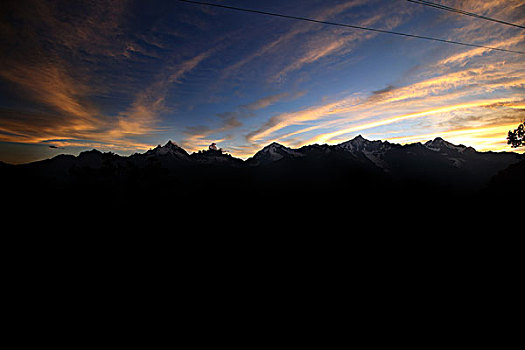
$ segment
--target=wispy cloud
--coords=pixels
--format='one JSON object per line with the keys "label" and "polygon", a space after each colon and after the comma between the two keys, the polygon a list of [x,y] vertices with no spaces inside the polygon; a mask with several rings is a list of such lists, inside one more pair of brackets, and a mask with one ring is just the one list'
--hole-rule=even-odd
{"label": "wispy cloud", "polygon": [[501,123],[501,124],[484,127],[479,127],[465,128],[450,130],[441,130],[437,132],[419,134],[410,136],[390,137],[385,139],[389,141],[402,144],[427,141],[439,137],[445,138],[451,143],[469,145],[480,151],[509,151],[509,147],[507,144],[506,139],[501,135],[506,135],[508,131],[515,127],[516,123]]}
{"label": "wispy cloud", "polygon": [[[316,24],[302,23],[298,23],[291,26],[289,30],[283,34],[261,46],[253,52],[243,57],[243,58],[223,69],[223,78],[225,79],[241,72],[244,67],[260,57],[266,57],[270,55],[280,54],[290,46],[291,42],[303,37],[306,34],[315,34],[322,28]],[[310,15],[310,17],[323,21],[334,17],[341,14],[350,9],[365,4],[366,0],[355,0],[341,3],[334,6],[324,6]],[[309,56],[302,59],[305,62],[315,60],[315,54],[305,55]],[[290,71],[298,67],[300,63],[291,64],[292,67],[282,69]]]}
{"label": "wispy cloud", "polygon": [[190,150],[195,150],[200,149],[213,142],[217,143],[231,138],[231,136],[220,136],[224,133],[243,126],[244,119],[251,118],[255,116],[254,112],[260,110],[264,109],[276,103],[285,99],[296,98],[303,96],[306,91],[302,91],[297,93],[284,92],[266,96],[247,104],[240,105],[233,111],[218,113],[216,115],[220,120],[219,126],[213,128],[204,125],[187,127],[185,131],[185,138],[181,144]]}
{"label": "wispy cloud", "polygon": [[[510,59],[497,53],[474,49],[460,52],[454,52],[434,62],[430,61],[426,66],[420,66],[419,73],[406,79],[413,81],[403,85],[391,84],[380,90],[352,95],[334,102],[325,103],[294,112],[283,113],[272,117],[258,128],[247,134],[246,140],[253,143],[266,140],[279,141],[291,140],[292,136],[297,144],[333,142],[339,142],[339,137],[353,133],[405,122],[407,131],[410,127],[415,134],[419,131],[410,121],[423,118],[437,129],[439,122],[432,116],[440,116],[447,119],[467,113],[475,113],[480,119],[477,126],[482,128],[487,126],[488,118],[485,114],[479,114],[480,108],[499,108],[499,112],[512,108],[516,109],[522,99],[522,92],[525,87],[525,70],[519,58]],[[506,40],[493,43],[498,47],[514,47],[521,44],[524,39],[522,35],[515,35]],[[516,113],[511,118],[519,119]],[[499,123],[505,123],[502,117]],[[449,124],[448,131],[453,127]]]}
{"label": "wispy cloud", "polygon": [[[345,56],[360,44],[377,36],[376,33],[337,28],[325,28],[305,38],[301,45],[295,45],[294,49],[300,51],[300,54],[292,56],[285,66],[272,76],[272,79],[277,80],[283,79],[286,75],[299,70],[308,65],[313,64],[325,58],[335,56],[340,58]],[[373,14],[365,18],[354,19],[353,25],[365,27],[380,27],[386,30],[394,28],[402,23],[405,17],[410,15],[410,12],[402,11],[397,11],[396,13],[388,12],[383,10]],[[347,6],[341,7],[335,14],[345,11],[350,7],[362,5],[362,2],[346,3]]]}
{"label": "wispy cloud", "polygon": [[[94,139],[114,145],[119,149],[134,147],[146,148],[144,144],[134,140],[139,136],[150,135],[159,130],[160,117],[167,109],[165,102],[166,96],[171,86],[177,84],[185,75],[196,67],[211,54],[210,50],[178,64],[165,68],[151,84],[137,93],[130,107],[114,116],[102,114],[89,99],[96,92],[81,79],[75,78],[69,73],[67,64],[31,64],[11,62],[0,69],[0,76],[18,86],[28,98],[57,113],[29,113],[19,110],[4,110],[0,117],[0,140],[33,143],[44,142],[49,139],[76,140],[71,142],[71,147],[85,140],[86,145]],[[65,146],[67,142],[63,141],[60,145]]]}
{"label": "wispy cloud", "polygon": [[75,122],[81,123],[85,125],[95,123],[92,117],[97,112],[95,108],[81,101],[91,93],[90,87],[77,79],[74,79],[67,71],[64,64],[49,62],[32,64],[28,64],[13,62],[6,62],[0,69],[0,77],[5,79],[19,86],[25,94],[35,101],[50,107],[56,111],[69,114],[75,117]]}
{"label": "wispy cloud", "polygon": [[[191,13],[183,11],[164,17],[156,7],[145,21],[141,13],[131,13],[130,9],[138,10],[136,2],[97,0],[66,6],[60,3],[28,0],[23,7],[10,2],[0,17],[0,76],[6,103],[0,106],[0,141],[53,144],[57,147],[82,146],[112,147],[116,150],[146,149],[147,141],[169,133],[184,139],[179,143],[191,151],[222,140],[238,155],[244,155],[273,140],[294,146],[314,142],[334,143],[357,132],[409,139],[440,132],[451,137],[470,137],[471,142],[495,141],[488,133],[503,132],[503,128],[523,117],[523,93],[525,89],[525,69],[522,56],[499,53],[483,48],[468,48],[457,46],[407,45],[411,49],[400,59],[400,52],[389,56],[403,61],[383,78],[376,72],[356,71],[348,67],[361,60],[372,59],[361,67],[369,69],[373,62],[388,65],[374,45],[379,36],[371,33],[310,23],[263,17],[251,27],[244,25],[246,16],[238,16],[242,25],[220,22],[225,16],[197,7]],[[525,40],[522,30],[404,2],[354,0],[330,2],[312,1],[297,12],[306,17],[387,29],[403,26],[404,30],[500,48],[524,50]],[[525,0],[461,1],[462,9],[522,24]],[[410,22],[414,14],[432,13],[430,23]],[[334,84],[323,79],[340,70],[350,79],[333,79]],[[310,98],[301,106],[289,102],[303,95],[308,89]],[[227,107],[204,105],[213,99],[227,102]],[[446,0],[441,3],[456,7],[458,3]],[[259,26],[264,21],[279,26]],[[399,43],[414,43],[408,39]]]}
{"label": "wispy cloud", "polygon": [[286,92],[276,94],[264,97],[258,100],[248,104],[240,106],[242,107],[251,110],[257,110],[262,109],[274,104],[279,101],[290,96],[290,93]]}
{"label": "wispy cloud", "polygon": [[165,101],[170,88],[174,85],[180,83],[184,76],[197,67],[200,63],[211,55],[214,49],[210,49],[191,58],[181,63],[169,67],[165,67],[152,84],[137,94],[131,106],[127,110],[120,113],[117,118],[118,122],[116,126],[111,132],[113,137],[121,137],[141,135],[146,135],[158,131],[157,125],[160,121],[160,115],[168,110]]}
{"label": "wispy cloud", "polygon": [[386,118],[382,118],[378,120],[365,123],[362,123],[345,128],[339,129],[339,130],[319,135],[308,141],[309,142],[322,143],[326,143],[331,140],[343,135],[387,125],[404,121],[435,115],[440,115],[447,113],[459,111],[467,109],[478,108],[492,106],[496,103],[503,101],[503,99],[499,99],[493,100],[474,101],[467,103],[448,106],[444,106],[437,108],[414,113],[404,114]]}

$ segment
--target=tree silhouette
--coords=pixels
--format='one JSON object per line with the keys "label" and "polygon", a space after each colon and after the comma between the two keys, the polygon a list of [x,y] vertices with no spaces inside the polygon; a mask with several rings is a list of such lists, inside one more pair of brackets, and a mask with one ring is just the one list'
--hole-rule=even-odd
{"label": "tree silhouette", "polygon": [[511,145],[511,147],[516,148],[518,147],[525,146],[525,129],[524,127],[525,121],[519,125],[518,128],[513,131],[509,131],[507,139],[508,141],[507,143]]}

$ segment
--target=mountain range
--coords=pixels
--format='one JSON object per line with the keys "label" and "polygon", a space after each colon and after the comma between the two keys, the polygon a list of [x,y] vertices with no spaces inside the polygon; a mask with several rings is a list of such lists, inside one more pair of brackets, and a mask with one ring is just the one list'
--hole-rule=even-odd
{"label": "mountain range", "polygon": [[432,198],[478,198],[490,195],[504,197],[509,190],[521,191],[525,156],[511,152],[479,152],[471,147],[452,144],[439,137],[428,142],[403,145],[382,141],[372,141],[359,136],[337,145],[310,145],[294,149],[274,142],[260,150],[250,158],[243,160],[218,151],[210,150],[189,153],[171,141],[143,153],[121,156],[111,152],[104,153],[96,150],[82,152],[78,156],[60,155],[51,159],[20,165],[0,164],[0,174],[5,193],[11,193],[13,198],[83,198],[92,201],[102,198],[145,198],[152,201],[176,199],[185,202],[203,202],[220,198],[242,201],[291,201],[298,203],[318,201],[327,202],[359,198],[372,202],[403,198],[407,202]]}

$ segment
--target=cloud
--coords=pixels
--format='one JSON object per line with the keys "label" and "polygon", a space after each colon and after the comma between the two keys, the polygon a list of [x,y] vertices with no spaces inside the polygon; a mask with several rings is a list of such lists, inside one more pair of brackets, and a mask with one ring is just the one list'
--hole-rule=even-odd
{"label": "cloud", "polygon": [[165,68],[150,85],[136,94],[130,106],[116,115],[105,115],[89,100],[97,91],[85,81],[85,77],[72,75],[67,63],[43,62],[30,63],[9,61],[0,68],[0,77],[18,86],[24,97],[56,113],[31,113],[13,109],[4,109],[0,115],[0,129],[3,133],[0,139],[30,143],[42,142],[48,139],[63,139],[88,140],[96,139],[112,144],[122,145],[127,144],[143,147],[144,145],[130,139],[155,133],[159,130],[160,115],[167,110],[165,102],[166,96],[171,86],[180,82],[184,76],[195,68],[214,51],[210,50],[180,63]]}
{"label": "cloud", "polygon": [[279,101],[290,96],[290,93],[286,92],[276,94],[264,97],[258,100],[253,102],[246,105],[242,105],[241,107],[251,110],[256,110],[263,109],[269,106],[274,104]]}
{"label": "cloud", "polygon": [[[294,47],[294,53],[287,61],[284,67],[272,76],[272,80],[282,80],[285,76],[306,66],[318,62],[323,59],[330,57],[334,57],[338,60],[345,56],[363,42],[371,39],[377,36],[377,33],[367,32],[361,30],[336,27],[329,27],[323,26],[321,30],[305,37],[299,44]],[[402,23],[407,16],[411,15],[411,11],[402,10],[398,10],[394,12],[386,10],[383,8],[371,14],[365,18],[353,19],[352,25],[364,27],[380,27],[385,30],[392,29]],[[351,7],[362,5],[363,1],[343,4],[337,12],[330,11],[331,15],[341,13]],[[324,16],[323,20],[328,16]],[[298,50],[299,54],[295,54]]]}
{"label": "cloud", "polygon": [[[437,65],[446,65],[455,64],[464,65],[470,60],[475,57],[494,51],[486,48],[475,48],[467,51],[452,55],[440,61]],[[501,48],[510,49],[514,47],[521,42],[525,41],[525,37],[522,35],[518,35],[503,41],[494,41],[486,45],[495,48]]]}
{"label": "cloud", "polygon": [[[280,54],[290,46],[291,42],[304,35],[314,33],[323,28],[317,24],[300,22],[292,25],[290,30],[274,39],[270,41],[242,59],[223,69],[223,80],[235,74],[239,73],[243,67],[261,57],[266,57],[277,53]],[[334,17],[352,8],[365,4],[366,0],[356,0],[352,1],[346,1],[339,4],[327,6],[315,11],[310,16],[318,20],[323,21]]]}
{"label": "cloud", "polygon": [[27,0],[22,7],[15,3],[7,5],[6,12],[13,18],[17,18],[17,21],[2,20],[2,27],[9,31],[5,37],[9,41],[20,43],[15,54],[30,54],[35,50],[66,52],[76,55],[83,53],[89,55],[98,55],[124,58],[128,44],[124,34],[125,30],[126,13],[128,1],[120,0],[103,0],[80,2],[68,6],[66,11],[64,6],[56,2],[46,2],[35,0]]}
{"label": "cloud", "polygon": [[[504,107],[517,109],[525,86],[525,68],[520,57],[493,52],[482,52],[475,50],[457,53],[457,50],[445,56],[441,56],[411,72],[411,76],[404,76],[405,83],[387,84],[385,88],[368,93],[360,92],[354,96],[350,95],[335,102],[324,103],[301,110],[275,115],[257,128],[246,135],[247,142],[258,142],[262,140],[272,140],[281,142],[300,135],[314,135],[307,139],[301,137],[303,144],[315,142],[327,142],[349,133],[396,124],[422,118],[428,119],[431,127],[439,127],[438,123],[430,118],[434,115],[462,115],[474,109],[478,112],[482,109]],[[515,36],[499,43],[500,47],[510,47],[522,43],[523,36]],[[487,122],[487,115],[477,113],[477,117]]]}
{"label": "cloud", "polygon": [[118,122],[116,126],[111,132],[112,136],[117,138],[130,136],[145,135],[151,134],[159,130],[156,125],[160,122],[160,115],[167,111],[165,100],[170,88],[175,84],[179,84],[185,75],[197,67],[200,63],[211,55],[214,49],[210,49],[178,64],[172,66],[164,67],[161,73],[157,76],[156,80],[143,90],[137,93],[133,102],[128,109],[120,113],[117,117]]}
{"label": "cloud", "polygon": [[29,108],[3,108],[0,113],[0,129],[4,134],[0,139],[15,142],[23,142],[32,143],[41,142],[47,138],[79,137],[83,135],[92,135],[100,132],[106,128],[108,120],[102,117],[95,105],[89,102],[89,97],[93,92],[92,88],[86,84],[82,76],[72,76],[66,64],[57,59],[57,61],[29,62],[19,62],[12,60],[4,60],[4,64],[0,68],[0,77],[12,84],[23,98],[32,103],[34,111],[28,112]]}
{"label": "cloud", "polygon": [[71,123],[71,116],[64,114],[49,114],[44,112],[30,111],[24,111],[13,109],[0,108],[0,141],[7,142],[31,144],[46,144],[52,142],[52,144],[60,148],[69,147],[82,147],[99,148],[117,151],[140,150],[147,150],[150,146],[141,142],[113,138],[110,132],[111,124],[101,124],[99,129],[79,127],[78,122]]}
{"label": "cloud", "polygon": [[396,88],[396,87],[392,85],[388,85],[388,86],[382,89],[378,90],[372,91],[372,95],[375,96],[381,96],[391,92],[397,89]]}
{"label": "cloud", "polygon": [[[243,126],[243,119],[255,117],[255,111],[266,108],[284,99],[291,98],[298,98],[304,95],[306,91],[301,91],[296,93],[284,92],[266,96],[247,104],[240,105],[233,111],[229,111],[215,114],[220,118],[221,122],[219,126],[212,128],[203,125],[197,126],[187,127],[185,131],[185,138],[181,144],[190,149],[200,148],[212,142],[224,141],[225,137],[219,135],[226,132]],[[214,138],[210,138],[213,135],[219,136]]]}
{"label": "cloud", "polygon": [[91,116],[97,112],[93,106],[81,102],[82,99],[89,95],[91,89],[79,79],[75,79],[70,75],[65,67],[67,65],[52,62],[36,63],[31,63],[27,64],[14,62],[6,62],[0,69],[0,77],[5,79],[19,86],[28,97],[57,111],[72,115],[81,120],[88,123],[92,121]]}
{"label": "cloud", "polygon": [[515,127],[516,124],[509,124],[501,123],[499,124],[485,126],[467,127],[450,130],[441,130],[431,133],[418,133],[415,135],[409,136],[391,137],[385,139],[396,143],[406,144],[404,143],[424,142],[439,137],[445,138],[448,141],[457,144],[469,145],[479,151],[510,151],[506,141],[506,136],[508,131]]}
{"label": "cloud", "polygon": [[325,143],[342,135],[374,128],[404,121],[435,115],[468,109],[490,106],[502,100],[498,100],[478,101],[474,101],[467,103],[447,106],[443,106],[438,108],[412,113],[404,114],[372,121],[366,123],[354,125],[331,132],[318,135],[308,142]]}
{"label": "cloud", "polygon": [[292,125],[299,125],[307,122],[316,121],[331,115],[337,114],[340,109],[343,108],[354,100],[353,98],[348,98],[339,100],[338,101],[314,107],[309,108],[295,112],[283,113],[273,116],[265,123],[257,129],[247,134],[245,139],[249,142],[255,142],[265,138],[278,131]]}
{"label": "cloud", "polygon": [[209,57],[215,50],[213,47],[189,59],[178,65],[173,69],[169,73],[165,82],[163,80],[160,84],[162,85],[167,84],[180,83],[180,79],[186,74],[196,68],[201,62]]}
{"label": "cloud", "polygon": [[212,142],[219,143],[232,138],[232,135],[224,136],[212,137],[212,135],[218,135],[239,127],[243,125],[238,119],[238,113],[225,113],[221,115],[221,122],[220,126],[213,128],[206,125],[189,126],[185,128],[184,134],[184,138],[181,143],[182,147],[189,151],[196,151],[205,147],[212,143]]}
{"label": "cloud", "polygon": [[[112,145],[119,149],[148,146],[139,140],[167,131],[166,118],[183,134],[187,145],[195,147],[236,137],[248,143],[235,146],[239,152],[246,152],[270,140],[298,144],[309,141],[334,142],[348,133],[364,130],[380,133],[385,130],[408,133],[421,131],[421,126],[448,131],[467,126],[473,128],[511,122],[522,113],[525,70],[521,56],[500,53],[481,48],[468,48],[444,45],[430,54],[416,47],[409,60],[419,61],[418,70],[412,70],[401,79],[381,82],[382,89],[346,91],[319,103],[262,116],[296,97],[293,92],[317,69],[342,66],[356,47],[377,34],[310,23],[274,19],[280,28],[259,29],[260,40],[246,41],[248,35],[224,25],[228,33],[211,43],[206,35],[185,32],[185,39],[175,33],[183,28],[170,25],[166,19],[145,26],[153,30],[132,30],[130,20],[135,15],[127,1],[104,1],[100,0],[65,6],[55,2],[27,1],[24,6],[6,5],[7,10],[0,15],[0,38],[4,44],[0,53],[0,77],[9,104],[0,109],[0,141],[37,143],[58,139],[57,147],[72,145]],[[180,89],[185,92],[202,88],[206,79],[206,90],[198,93],[205,96],[210,89],[208,83],[214,78],[223,89],[226,78],[243,78],[252,72],[258,74],[258,84],[285,80],[292,81],[293,89],[278,91],[218,113],[210,113],[205,125],[190,126],[171,98]],[[318,7],[305,12],[305,17],[390,29],[404,23],[414,11],[423,11],[422,7],[387,3],[371,7],[368,0],[334,2],[330,5],[317,1]],[[497,47],[522,50],[525,38],[522,32],[505,26],[454,14],[443,14],[449,29],[439,33],[445,38]],[[482,2],[467,0],[461,3],[464,9],[519,23],[525,20],[520,14],[525,2],[521,0],[490,0]],[[210,29],[212,16],[196,18],[182,14],[194,29],[197,22]],[[177,45],[187,38],[198,40],[199,45]],[[248,50],[245,55],[231,43],[243,43]],[[220,50],[229,57],[214,55]],[[225,89],[220,91],[226,96],[232,91]],[[363,11],[356,7],[367,4]],[[434,31],[425,23],[425,30]],[[425,61],[419,60],[423,51]]]}
{"label": "cloud", "polygon": [[[163,114],[174,111],[167,101],[170,92],[184,81],[185,77],[216,51],[215,46],[192,57],[187,49],[182,53],[176,52],[163,45],[162,36],[145,33],[129,33],[130,5],[127,1],[105,1],[101,0],[70,4],[63,6],[53,2],[29,1],[23,6],[7,4],[6,11],[0,14],[0,38],[3,42],[0,58],[0,79],[8,86],[9,96],[16,101],[24,101],[0,109],[0,141],[27,143],[44,143],[49,140],[61,140],[57,147],[98,145],[99,149],[112,145],[115,150],[134,149],[147,149],[148,145],[138,140],[163,130]],[[162,50],[170,54],[154,65],[149,62],[144,63],[144,55],[157,58]]]}

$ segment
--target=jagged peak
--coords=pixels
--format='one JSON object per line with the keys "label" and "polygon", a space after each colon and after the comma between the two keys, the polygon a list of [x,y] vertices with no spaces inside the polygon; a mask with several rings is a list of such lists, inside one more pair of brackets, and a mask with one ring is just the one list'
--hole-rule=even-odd
{"label": "jagged peak", "polygon": [[173,148],[182,149],[177,143],[172,141],[173,140],[169,140],[163,145],[159,144],[153,149],[169,148]]}
{"label": "jagged peak", "polygon": [[182,148],[178,146],[177,143],[174,142],[170,140],[168,140],[168,142],[162,147],[167,147],[172,148],[174,147],[178,148]]}
{"label": "jagged peak", "polygon": [[290,148],[281,144],[276,142],[272,142],[272,143],[268,145],[263,148],[258,152],[256,154],[274,153],[283,155],[284,154],[292,154],[297,155],[298,150],[291,148]]}
{"label": "jagged peak", "polygon": [[100,155],[104,154],[100,151],[96,149],[93,149],[91,150],[80,152],[79,157],[85,156],[96,155]]}
{"label": "jagged peak", "polygon": [[356,149],[367,148],[373,145],[376,147],[379,145],[390,145],[390,143],[386,141],[376,140],[378,141],[372,141],[365,138],[361,135],[359,135],[355,137],[354,138],[344,142],[337,145],[335,146],[337,147],[345,149]]}
{"label": "jagged peak", "polygon": [[436,137],[435,139],[425,142],[424,145],[428,147],[445,146],[457,146],[447,141],[440,137]]}
{"label": "jagged peak", "polygon": [[281,144],[274,141],[270,144],[264,147],[263,149],[277,148],[282,149],[287,149],[289,148]]}
{"label": "jagged peak", "polygon": [[295,149],[290,148],[276,142],[272,142],[260,150],[252,157],[248,159],[248,163],[258,163],[262,161],[263,163],[267,163],[279,160],[285,157],[299,157],[304,155],[301,152]]}
{"label": "jagged peak", "polygon": [[425,147],[431,150],[438,151],[442,150],[442,148],[453,150],[455,150],[459,152],[470,151],[476,151],[474,148],[463,145],[464,144],[457,145],[445,140],[444,139],[440,137],[436,137],[434,140],[430,140],[425,143],[424,144]]}
{"label": "jagged peak", "polygon": [[427,141],[424,145],[447,145],[452,144],[450,142],[446,141],[442,138],[440,137],[436,137],[435,139]]}
{"label": "jagged peak", "polygon": [[359,145],[371,142],[371,141],[365,138],[361,135],[359,133],[359,135],[347,141],[340,143],[339,146],[352,145]]}
{"label": "jagged peak", "polygon": [[170,140],[163,146],[159,145],[153,149],[151,149],[145,154],[148,155],[154,154],[161,155],[179,155],[181,154],[188,155],[188,153],[174,142]]}

